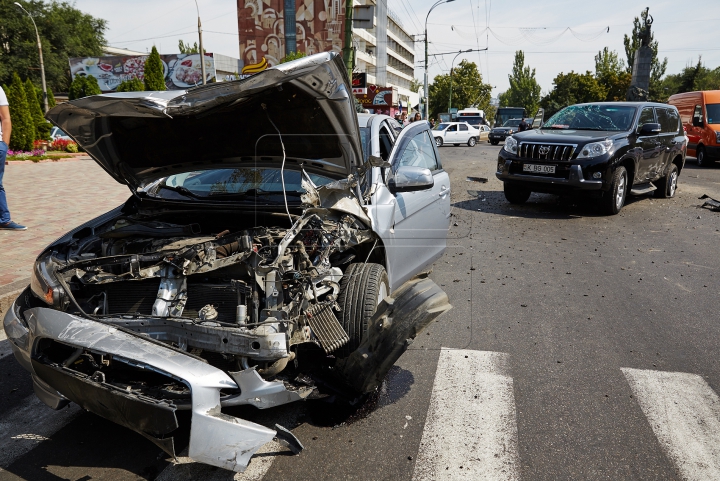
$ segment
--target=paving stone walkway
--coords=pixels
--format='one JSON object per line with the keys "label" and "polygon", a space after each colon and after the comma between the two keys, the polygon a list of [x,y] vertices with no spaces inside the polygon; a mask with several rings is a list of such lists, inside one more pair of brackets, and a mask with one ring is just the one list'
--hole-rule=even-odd
{"label": "paving stone walkway", "polygon": [[0,289],[12,284],[20,284],[29,278],[33,261],[44,247],[72,228],[105,212],[124,202],[130,195],[129,189],[115,181],[88,156],[54,162],[10,162],[6,165],[3,183],[7,194],[9,206],[13,220],[28,227],[27,232],[0,231]]}

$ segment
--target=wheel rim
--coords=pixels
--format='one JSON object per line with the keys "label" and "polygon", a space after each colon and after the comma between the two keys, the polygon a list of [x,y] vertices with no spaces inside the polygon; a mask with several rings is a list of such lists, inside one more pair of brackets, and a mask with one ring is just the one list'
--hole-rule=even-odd
{"label": "wheel rim", "polygon": [[616,198],[616,208],[621,208],[623,204],[625,192],[626,184],[626,176],[623,172],[623,174],[619,180],[617,189]]}
{"label": "wheel rim", "polygon": [[376,305],[379,305],[382,300],[388,295],[387,291],[387,287],[385,283],[383,282],[382,282],[379,289],[378,294]]}
{"label": "wheel rim", "polygon": [[670,179],[669,192],[669,196],[672,197],[674,196],[677,186],[677,179],[678,177],[677,172],[673,171],[671,174]]}
{"label": "wheel rim", "polygon": [[436,144],[438,147],[442,145],[442,140],[440,138],[436,138]]}
{"label": "wheel rim", "polygon": [[699,165],[702,165],[704,158],[704,152],[705,151],[701,150],[697,153],[697,161]]}
{"label": "wheel rim", "polygon": [[476,140],[472,139],[469,141],[470,145],[470,146],[474,146],[475,145],[475,141]]}

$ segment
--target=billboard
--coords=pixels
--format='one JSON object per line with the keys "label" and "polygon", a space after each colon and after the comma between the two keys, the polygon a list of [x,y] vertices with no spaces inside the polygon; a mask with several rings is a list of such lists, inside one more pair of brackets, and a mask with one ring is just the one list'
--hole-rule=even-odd
{"label": "billboard", "polygon": [[393,115],[397,112],[398,102],[398,92],[396,87],[380,87],[376,85],[370,84],[367,87],[367,94],[356,94],[356,98],[362,107],[374,113],[379,113],[387,115]]}
{"label": "billboard", "polygon": [[[149,56],[113,56],[74,58],[69,59],[71,75],[74,81],[76,76],[94,76],[98,81],[99,87],[103,93],[113,92],[122,81],[137,78],[143,81],[145,62]],[[166,89],[171,90],[182,90],[202,84],[202,79],[200,54],[174,54],[160,56],[164,71]],[[212,53],[205,53],[204,57],[207,80],[210,81],[216,78],[214,58]]]}
{"label": "billboard", "polygon": [[[285,55],[284,26],[284,0],[237,0],[240,60],[243,66],[251,66],[262,65],[263,61],[269,66],[276,66]],[[296,37],[297,51],[308,55],[330,51],[340,52],[342,48],[345,19],[345,0],[295,0],[296,12]]]}

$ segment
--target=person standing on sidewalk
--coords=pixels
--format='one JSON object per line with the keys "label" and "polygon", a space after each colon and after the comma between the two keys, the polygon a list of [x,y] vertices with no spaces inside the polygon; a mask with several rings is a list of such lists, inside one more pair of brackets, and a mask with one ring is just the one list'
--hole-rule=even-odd
{"label": "person standing on sidewalk", "polygon": [[0,86],[0,181],[0,230],[25,230],[28,228],[12,221],[8,207],[5,191],[2,182],[4,174],[6,158],[11,134],[11,120],[8,101],[4,90]]}

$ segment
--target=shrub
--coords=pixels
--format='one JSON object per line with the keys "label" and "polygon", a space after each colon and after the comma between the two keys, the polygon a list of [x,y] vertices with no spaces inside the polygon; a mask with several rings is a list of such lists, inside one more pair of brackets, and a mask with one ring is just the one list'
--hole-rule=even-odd
{"label": "shrub", "polygon": [[116,90],[118,92],[145,91],[145,87],[143,83],[140,79],[136,78],[132,78],[132,79],[121,82],[118,86]]}
{"label": "shrub", "polygon": [[13,79],[11,84],[6,91],[12,123],[12,130],[10,142],[10,148],[20,150],[28,150],[32,148],[32,144],[36,137],[36,132],[34,120],[28,104],[23,83],[17,73],[13,73]]}
{"label": "shrub", "polygon": [[65,150],[70,153],[78,153],[78,145],[74,142],[70,142],[66,147],[66,149]]}
{"label": "shrub", "polygon": [[36,132],[35,139],[40,139],[45,140],[49,139],[50,131],[52,127],[50,123],[44,118],[41,104],[37,102],[38,96],[38,90],[40,93],[40,98],[42,101],[42,90],[36,87],[29,78],[25,82],[24,87],[28,106],[33,118]]}
{"label": "shrub", "polygon": [[68,94],[69,100],[73,100],[82,98],[93,95],[98,95],[102,93],[95,77],[91,75],[87,76],[76,76],[70,86]]}
{"label": "shrub", "polygon": [[62,139],[55,139],[50,145],[48,149],[48,150],[55,151],[65,151],[71,142],[70,140]]}
{"label": "shrub", "polygon": [[150,91],[167,90],[164,81],[164,69],[158,52],[155,46],[153,46],[150,54],[145,63],[144,72],[144,80],[145,90]]}

